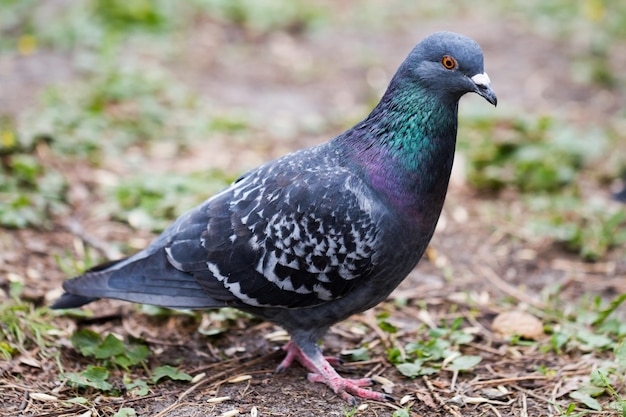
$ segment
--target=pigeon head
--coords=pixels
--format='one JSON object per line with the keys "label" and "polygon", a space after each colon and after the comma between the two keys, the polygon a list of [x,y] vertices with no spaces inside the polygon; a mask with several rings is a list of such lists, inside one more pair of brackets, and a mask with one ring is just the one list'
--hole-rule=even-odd
{"label": "pigeon head", "polygon": [[495,106],[497,99],[483,65],[483,53],[476,42],[465,36],[449,32],[436,32],[425,38],[414,47],[395,74],[381,100],[366,119],[337,138],[345,153],[362,165],[374,189],[384,195],[398,211],[422,227],[420,233],[430,236],[443,204],[454,158],[457,131],[459,99],[465,94],[475,92]]}
{"label": "pigeon head", "polygon": [[465,36],[450,32],[435,32],[416,45],[400,68],[398,73],[404,81],[417,83],[420,90],[425,91],[447,103],[456,103],[463,94],[472,92],[477,93],[495,106],[497,102],[497,98],[490,86],[490,80],[483,67],[483,55],[480,46],[473,40]]}

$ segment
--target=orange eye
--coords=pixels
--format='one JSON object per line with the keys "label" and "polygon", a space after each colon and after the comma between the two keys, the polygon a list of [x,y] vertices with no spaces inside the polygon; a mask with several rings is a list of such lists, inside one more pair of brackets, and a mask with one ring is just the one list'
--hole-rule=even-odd
{"label": "orange eye", "polygon": [[457,68],[457,63],[455,59],[451,56],[445,54],[442,58],[441,62],[443,66],[447,69],[453,69]]}

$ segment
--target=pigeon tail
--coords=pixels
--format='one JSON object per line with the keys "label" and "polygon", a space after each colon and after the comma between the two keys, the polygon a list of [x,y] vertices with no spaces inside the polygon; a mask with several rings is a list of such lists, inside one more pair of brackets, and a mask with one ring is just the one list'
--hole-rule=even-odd
{"label": "pigeon tail", "polygon": [[101,298],[109,298],[139,303],[148,304],[177,309],[199,309],[224,307],[226,303],[209,297],[191,274],[176,269],[168,261],[164,250],[160,250],[148,256],[140,253],[132,257],[109,263],[104,268],[100,266],[88,271],[82,275],[64,282],[63,289],[67,292],[50,307],[56,309],[79,307]]}
{"label": "pigeon tail", "polygon": [[95,297],[88,297],[67,293],[65,293],[49,307],[52,309],[62,309],[77,308],[90,303],[99,299]]}

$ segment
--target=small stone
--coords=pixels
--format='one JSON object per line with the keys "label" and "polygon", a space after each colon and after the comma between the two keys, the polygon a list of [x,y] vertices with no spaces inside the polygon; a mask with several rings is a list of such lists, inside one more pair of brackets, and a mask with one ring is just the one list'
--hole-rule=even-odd
{"label": "small stone", "polygon": [[503,338],[509,338],[516,335],[529,340],[536,340],[541,339],[544,335],[543,323],[534,316],[529,313],[521,311],[512,311],[499,314],[494,320],[492,324],[492,331]]}

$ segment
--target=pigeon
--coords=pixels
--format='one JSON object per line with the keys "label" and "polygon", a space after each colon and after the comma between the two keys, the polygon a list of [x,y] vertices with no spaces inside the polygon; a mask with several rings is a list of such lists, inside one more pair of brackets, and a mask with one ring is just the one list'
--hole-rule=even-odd
{"label": "pigeon", "polygon": [[292,336],[284,348],[286,355],[276,370],[280,373],[296,361],[309,371],[308,381],[325,384],[348,403],[356,404],[356,398],[391,402],[391,396],[366,388],[374,383],[371,378],[349,379],[341,377],[332,366],[339,359],[324,356],[318,342],[332,325],[382,302],[416,266],[432,237],[444,203],[455,152],[459,99],[466,93],[476,93],[495,106],[498,102],[484,68],[481,47],[470,38],[451,32],[435,32],[418,43],[397,70],[381,100],[364,120],[326,143],[297,151],[248,171],[228,187],[181,216],[145,249],[126,258],[101,265],[63,283],[64,294],[51,306],[56,309],[75,308],[102,298],[108,298],[180,309],[203,309],[234,307],[281,326]]}

